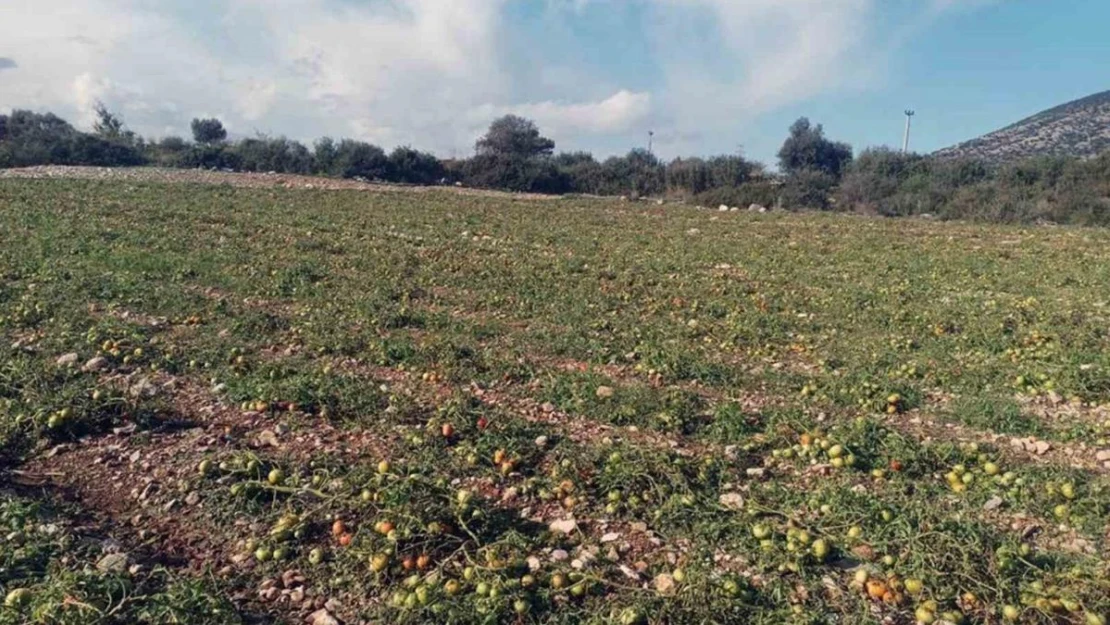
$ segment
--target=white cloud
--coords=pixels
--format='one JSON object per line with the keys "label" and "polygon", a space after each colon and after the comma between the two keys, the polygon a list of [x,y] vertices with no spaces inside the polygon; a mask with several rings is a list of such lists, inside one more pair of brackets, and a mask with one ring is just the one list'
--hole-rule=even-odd
{"label": "white cloud", "polygon": [[532,119],[547,133],[556,138],[586,134],[616,134],[625,132],[645,121],[651,111],[651,95],[647,93],[637,93],[626,90],[622,90],[600,101],[576,103],[572,102],[548,101],[508,106],[482,106],[470,113],[477,123],[498,116],[511,113]]}
{"label": "white cloud", "polygon": [[[18,107],[49,109],[82,124],[91,124],[91,106],[101,99],[134,129],[147,134],[186,133],[193,116],[220,116],[234,133],[271,132],[305,140],[324,135],[357,137],[386,145],[409,144],[448,155],[469,153],[475,139],[494,116],[509,112],[529,116],[566,149],[621,144],[654,126],[664,149],[698,152],[738,143],[737,129],[763,113],[834,89],[859,84],[866,74],[876,0],[627,0],[613,4],[587,0],[545,0],[552,13],[543,19],[589,19],[591,9],[639,6],[646,16],[638,32],[617,34],[645,39],[653,57],[638,59],[654,76],[649,81],[636,74],[593,78],[617,51],[586,60],[545,57],[518,38],[505,10],[510,0],[397,0],[355,3],[348,0],[226,0],[219,2],[124,0],[7,0],[0,26],[1,54],[19,62],[4,69],[0,90],[0,109]],[[982,0],[921,0],[924,4],[962,4]]]}

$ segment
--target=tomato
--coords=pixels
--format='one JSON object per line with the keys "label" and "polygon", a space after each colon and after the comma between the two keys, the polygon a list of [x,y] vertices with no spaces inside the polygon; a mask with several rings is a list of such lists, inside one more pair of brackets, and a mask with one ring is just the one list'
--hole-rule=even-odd
{"label": "tomato", "polygon": [[334,537],[339,537],[347,532],[347,529],[344,522],[340,519],[336,519],[333,523],[331,530]]}
{"label": "tomato", "polygon": [[447,581],[444,585],[444,589],[446,593],[450,596],[454,596],[458,594],[461,590],[461,584],[456,580],[452,579]]}
{"label": "tomato", "polygon": [[385,554],[376,554],[371,559],[370,565],[373,572],[379,573],[385,570],[389,564],[389,556]]}
{"label": "tomato", "polygon": [[318,548],[314,548],[314,549],[310,551],[308,558],[309,562],[313,565],[318,565],[322,563],[324,559],[324,553],[322,549]]}
{"label": "tomato", "polygon": [[449,439],[453,437],[455,433],[454,426],[450,423],[444,423],[441,427],[441,432],[443,437]]}
{"label": "tomato", "polygon": [[338,537],[338,541],[341,546],[346,547],[350,545],[353,539],[352,535],[349,533],[343,533]]}
{"label": "tomato", "polygon": [[479,430],[484,431],[488,427],[489,421],[484,416],[477,419],[477,426]]}
{"label": "tomato", "polygon": [[416,560],[416,567],[420,570],[426,570],[430,566],[431,560],[430,556],[427,554],[420,554]]}
{"label": "tomato", "polygon": [[910,578],[905,580],[904,585],[906,591],[911,595],[919,595],[923,590],[923,582],[918,579]]}
{"label": "tomato", "polygon": [[389,462],[383,459],[378,465],[377,470],[379,474],[387,474],[390,472],[391,466]]}

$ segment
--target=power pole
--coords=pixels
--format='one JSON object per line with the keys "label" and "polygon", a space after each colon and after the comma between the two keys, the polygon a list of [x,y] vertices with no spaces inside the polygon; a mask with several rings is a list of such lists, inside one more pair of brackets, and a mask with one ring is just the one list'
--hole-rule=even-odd
{"label": "power pole", "polygon": [[902,153],[905,154],[908,152],[912,118],[915,114],[914,110],[905,110],[906,122]]}
{"label": "power pole", "polygon": [[648,146],[648,150],[649,154],[653,154],[653,141],[654,131],[649,131],[648,133],[649,137]]}

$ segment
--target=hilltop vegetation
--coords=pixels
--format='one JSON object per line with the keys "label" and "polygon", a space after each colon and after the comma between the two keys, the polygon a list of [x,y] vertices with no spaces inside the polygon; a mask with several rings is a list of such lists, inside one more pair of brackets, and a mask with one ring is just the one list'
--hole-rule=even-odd
{"label": "hilltop vegetation", "polygon": [[1066,103],[1041,112],[1006,127],[983,136],[936,152],[936,158],[976,158],[994,164],[1009,163],[1037,157],[1094,158],[1110,150],[1110,90]]}
{"label": "hilltop vegetation", "polygon": [[1011,623],[1104,625],[1110,610],[1110,274],[1110,233],[1098,229],[989,226],[829,214],[730,214],[577,197],[542,202],[437,191],[407,193],[0,179],[0,423],[6,488],[0,502],[0,623],[649,623]]}

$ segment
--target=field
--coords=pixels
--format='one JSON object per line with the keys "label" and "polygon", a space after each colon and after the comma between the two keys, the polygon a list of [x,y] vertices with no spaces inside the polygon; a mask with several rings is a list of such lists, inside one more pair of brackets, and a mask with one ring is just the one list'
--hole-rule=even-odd
{"label": "field", "polygon": [[1096,229],[1003,227],[847,216],[730,213],[599,199],[538,200],[503,196],[211,185],[142,181],[0,179],[0,596],[0,623],[839,623],[1105,623],[1110,606],[1110,232]]}

